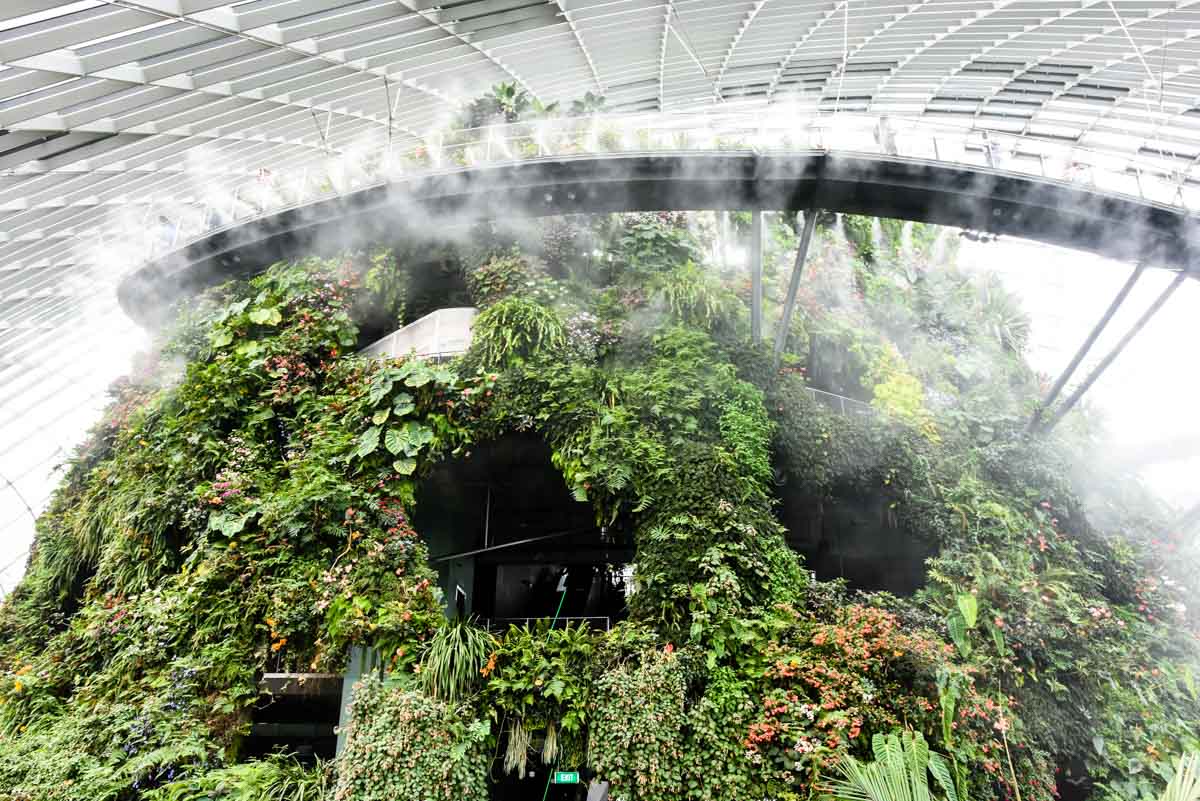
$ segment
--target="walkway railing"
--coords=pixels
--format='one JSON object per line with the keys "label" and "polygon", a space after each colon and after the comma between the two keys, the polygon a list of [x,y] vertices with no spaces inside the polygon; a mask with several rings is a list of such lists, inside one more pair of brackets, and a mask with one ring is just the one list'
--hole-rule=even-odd
{"label": "walkway railing", "polygon": [[880,414],[878,410],[869,404],[861,401],[809,387],[805,388],[815,401],[840,414],[848,416],[874,417]]}
{"label": "walkway railing", "polygon": [[561,616],[554,618],[548,617],[511,617],[487,618],[483,621],[486,627],[494,631],[504,631],[511,625],[533,626],[542,621],[549,621],[553,628],[564,628],[572,623],[585,624],[594,629],[608,631],[612,625],[612,619],[607,616]]}
{"label": "walkway railing", "polygon": [[852,114],[799,117],[784,113],[711,110],[692,114],[664,113],[547,119],[430,134],[423,144],[407,149],[353,149],[331,154],[323,163],[292,174],[275,175],[265,170],[235,186],[228,197],[211,197],[204,203],[162,210],[166,224],[136,234],[144,238],[145,258],[151,258],[220,230],[279,211],[395,180],[471,167],[585,155],[736,151],[763,153],[819,152],[921,159],[987,171],[1083,185],[1096,191],[1140,199],[1189,213],[1200,208],[1200,168],[1190,156],[1166,151],[1135,157],[1081,147],[1048,138],[1004,133],[918,119]]}

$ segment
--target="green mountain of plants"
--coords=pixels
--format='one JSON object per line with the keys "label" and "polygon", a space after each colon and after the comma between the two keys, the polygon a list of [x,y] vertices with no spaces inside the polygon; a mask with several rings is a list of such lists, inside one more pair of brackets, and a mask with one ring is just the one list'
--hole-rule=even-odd
{"label": "green mountain of plants", "polygon": [[[142,370],[114,386],[105,416],[73,458],[44,516],[24,580],[0,608],[0,798],[5,801],[376,800],[487,799],[491,778],[545,764],[602,778],[621,801],[821,798],[848,759],[918,748],[936,780],[921,797],[1049,801],[1057,796],[1126,801],[1156,798],[1185,751],[1198,749],[1197,607],[1183,580],[1196,575],[1196,544],[1164,542],[1166,513],[1129,478],[1097,468],[1102,433],[1088,414],[1075,414],[1051,437],[1024,434],[1041,386],[1022,356],[1029,322],[996,281],[956,269],[953,242],[935,228],[848,217],[821,220],[781,366],[749,336],[748,274],[724,262],[749,229],[744,215],[636,214],[481,226],[443,246],[450,288],[429,288],[427,246],[398,246],[280,265],[189,300]],[[530,625],[495,634],[446,616],[426,545],[411,516],[422,481],[437,463],[517,432],[544,439],[565,487],[605,526],[628,533],[637,549],[628,618],[610,631]],[[247,761],[246,744],[264,670],[343,672],[355,646],[378,652],[386,670],[359,687],[341,758],[305,765],[285,755]],[[788,542],[786,507],[828,513],[869,507],[892,545],[926,556],[916,590],[900,595],[815,574]],[[480,306],[470,352],[449,363],[358,358],[368,330],[389,330],[460,296]],[[782,214],[771,224],[764,319],[776,321],[797,234]],[[811,388],[859,401],[860,415],[829,408]]]}

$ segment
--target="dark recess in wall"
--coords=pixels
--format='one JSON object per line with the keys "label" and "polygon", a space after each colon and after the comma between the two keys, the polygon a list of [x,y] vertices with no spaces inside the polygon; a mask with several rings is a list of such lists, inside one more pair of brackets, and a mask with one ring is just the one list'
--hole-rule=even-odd
{"label": "dark recess in wall", "polygon": [[887,591],[897,595],[910,595],[925,584],[925,559],[934,554],[931,545],[913,538],[896,525],[889,507],[891,500],[883,495],[866,496],[845,494],[823,499],[808,496],[784,484],[779,491],[778,517],[787,530],[787,539],[790,546],[804,557],[806,567],[824,581],[844,577],[850,589]]}

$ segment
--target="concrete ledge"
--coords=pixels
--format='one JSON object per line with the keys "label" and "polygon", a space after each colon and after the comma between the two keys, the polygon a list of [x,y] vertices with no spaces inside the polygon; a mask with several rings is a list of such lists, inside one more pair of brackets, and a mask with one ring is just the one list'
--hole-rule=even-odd
{"label": "concrete ledge", "polygon": [[339,697],[342,691],[343,676],[339,674],[317,673],[265,673],[260,679],[258,684],[259,690],[274,696],[297,696],[314,697],[318,696]]}
{"label": "concrete ledge", "polygon": [[383,337],[360,351],[360,355],[375,358],[401,358],[414,354],[421,358],[443,358],[462,354],[470,347],[473,322],[478,312],[474,307],[456,307],[437,310]]}

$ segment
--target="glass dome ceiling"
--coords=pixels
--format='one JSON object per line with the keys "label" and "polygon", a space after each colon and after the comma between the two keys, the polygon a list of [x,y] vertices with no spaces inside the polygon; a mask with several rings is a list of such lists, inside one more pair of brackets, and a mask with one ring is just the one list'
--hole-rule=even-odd
{"label": "glass dome ceiling", "polygon": [[[794,0],[577,1],[271,0],[231,3],[214,0],[7,0],[0,9],[0,481],[0,586],[12,585],[49,486],[48,470],[67,455],[102,404],[107,383],[124,372],[144,336],[116,305],[115,284],[147,255],[259,207],[239,208],[241,189],[290,179],[308,183],[363,154],[427,148],[464,103],[497,83],[512,82],[543,104],[603,94],[609,114],[758,118],[765,108],[786,120],[890,116],[903,125],[1016,135],[1077,154],[1142,190],[1141,176],[1151,173],[1162,203],[1195,209],[1200,137],[1198,98],[1200,4],[1191,2],[966,0],[798,2]],[[1195,303],[1190,281],[1175,303]],[[1063,343],[1064,363],[1078,340]]]}

